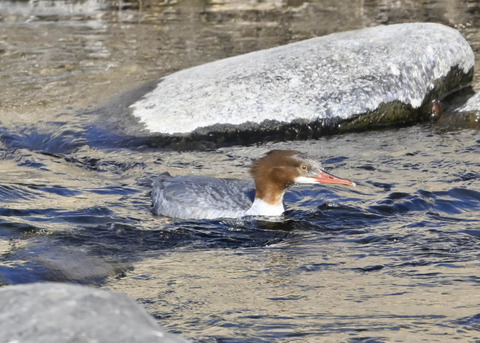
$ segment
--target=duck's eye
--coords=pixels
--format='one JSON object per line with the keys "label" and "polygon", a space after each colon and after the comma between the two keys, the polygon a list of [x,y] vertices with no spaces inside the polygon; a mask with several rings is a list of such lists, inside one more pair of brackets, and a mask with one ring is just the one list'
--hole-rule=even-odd
{"label": "duck's eye", "polygon": [[300,166],[300,170],[303,172],[307,172],[308,170],[308,166],[304,164]]}

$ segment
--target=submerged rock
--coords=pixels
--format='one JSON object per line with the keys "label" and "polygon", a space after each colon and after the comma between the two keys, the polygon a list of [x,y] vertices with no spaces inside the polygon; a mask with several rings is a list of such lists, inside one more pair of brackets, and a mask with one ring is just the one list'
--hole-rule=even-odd
{"label": "submerged rock", "polygon": [[452,110],[447,112],[440,118],[438,122],[442,125],[451,128],[465,128],[480,129],[480,93],[476,93],[467,100],[464,104]]}
{"label": "submerged rock", "polygon": [[461,106],[456,109],[456,112],[473,112],[479,114],[480,114],[480,92],[477,93],[475,93],[472,97],[471,96],[465,104]]}
{"label": "submerged rock", "polygon": [[2,310],[0,314],[0,342],[40,343],[47,342],[103,342],[148,343],[152,342],[171,343],[187,343],[185,339],[168,333],[158,325],[152,317],[139,305],[123,294],[74,285],[55,283],[38,283],[33,284],[14,286],[8,286],[0,288],[0,306]]}
{"label": "submerged rock", "polygon": [[130,102],[129,112],[140,121],[149,132],[166,137],[189,137],[193,139],[218,139],[254,140],[312,137],[328,131],[363,129],[386,124],[412,122],[428,118],[432,99],[439,98],[471,81],[473,73],[474,55],[470,46],[458,31],[444,25],[431,23],[411,23],[369,28],[325,36],[221,60],[180,71],[160,79],[156,85],[150,84],[147,94],[135,93],[137,97]]}

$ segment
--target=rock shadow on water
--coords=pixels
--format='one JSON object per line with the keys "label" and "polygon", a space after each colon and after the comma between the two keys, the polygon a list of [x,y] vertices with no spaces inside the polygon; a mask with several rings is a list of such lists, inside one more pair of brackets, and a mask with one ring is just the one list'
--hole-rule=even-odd
{"label": "rock shadow on water", "polygon": [[206,221],[197,221],[167,224],[161,223],[162,229],[141,230],[138,226],[112,222],[94,226],[79,227],[71,232],[39,233],[32,238],[23,238],[27,244],[17,248],[14,245],[9,253],[0,258],[0,282],[7,284],[18,284],[49,281],[96,285],[100,285],[106,282],[108,278],[121,278],[134,268],[135,263],[146,257],[156,256],[158,258],[172,250],[185,249],[235,249],[249,247],[266,246],[280,242],[290,236],[291,226],[287,223],[254,222]]}
{"label": "rock shadow on water", "polygon": [[127,264],[119,263],[111,258],[106,259],[96,255],[89,253],[87,249],[79,247],[65,246],[62,242],[49,237],[38,237],[29,241],[26,247],[14,249],[7,256],[2,258],[2,263],[0,266],[0,280],[6,284],[22,284],[26,283],[51,281],[58,282],[65,282],[81,284],[99,285],[105,282],[108,277],[118,277],[122,275],[130,268]]}
{"label": "rock shadow on water", "polygon": [[21,128],[15,132],[0,127],[0,139],[7,148],[11,150],[20,149],[27,149],[33,151],[39,151],[50,154],[68,154],[76,151],[87,144],[84,128],[78,127],[72,127],[67,123],[58,122],[44,127],[31,127]]}

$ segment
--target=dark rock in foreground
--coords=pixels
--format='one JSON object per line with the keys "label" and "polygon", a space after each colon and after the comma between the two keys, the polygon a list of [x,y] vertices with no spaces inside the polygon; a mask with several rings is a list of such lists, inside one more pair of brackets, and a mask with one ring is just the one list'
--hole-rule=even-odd
{"label": "dark rock in foreground", "polygon": [[126,296],[119,293],[100,290],[82,286],[57,283],[39,283],[17,286],[8,286],[0,288],[0,342],[44,343],[59,342],[89,342],[116,343],[120,342],[131,343],[148,343],[152,342],[171,343],[186,343],[185,339],[168,333],[158,325],[155,321],[142,307]]}

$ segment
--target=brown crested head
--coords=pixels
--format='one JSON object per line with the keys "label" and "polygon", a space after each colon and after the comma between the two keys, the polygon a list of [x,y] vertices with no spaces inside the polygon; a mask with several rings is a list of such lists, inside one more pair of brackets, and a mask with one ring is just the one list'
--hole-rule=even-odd
{"label": "brown crested head", "polygon": [[253,163],[250,171],[255,181],[264,181],[268,178],[268,182],[273,182],[286,187],[294,183],[294,179],[298,174],[298,169],[301,163],[295,156],[303,155],[299,151],[291,150],[272,150],[265,155],[265,156]]}
{"label": "brown crested head", "polygon": [[302,156],[300,152],[292,150],[272,150],[265,155],[265,156],[253,163],[250,172],[255,181],[256,187],[256,197],[260,198],[272,204],[277,204],[281,202],[286,189],[295,182],[295,179],[298,175],[298,171],[301,165],[301,161],[295,156]]}
{"label": "brown crested head", "polygon": [[285,190],[291,185],[295,183],[328,183],[335,184],[354,185],[354,183],[345,179],[341,179],[325,172],[321,167],[320,163],[313,160],[306,155],[296,150],[272,150],[260,159],[253,163],[250,172],[255,181],[256,187],[256,196],[272,204],[276,204],[282,201]]}

